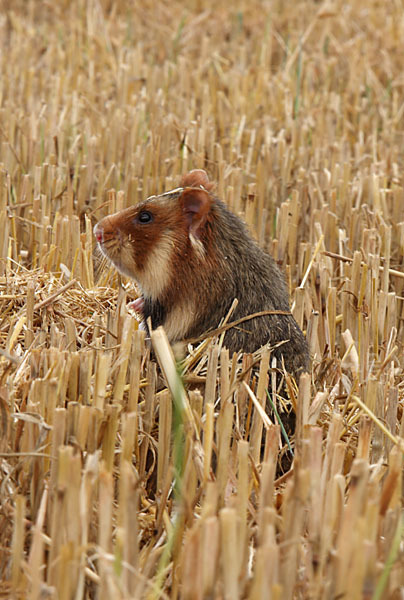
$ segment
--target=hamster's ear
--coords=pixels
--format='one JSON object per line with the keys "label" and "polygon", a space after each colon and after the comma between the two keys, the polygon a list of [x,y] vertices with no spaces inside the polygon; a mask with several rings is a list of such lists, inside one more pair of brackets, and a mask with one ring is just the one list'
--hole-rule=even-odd
{"label": "hamster's ear", "polygon": [[202,187],[208,191],[211,191],[214,186],[214,183],[210,182],[207,174],[204,170],[200,169],[195,169],[183,175],[180,183],[180,187],[186,188],[187,187],[195,187],[199,188]]}
{"label": "hamster's ear", "polygon": [[210,209],[212,200],[210,194],[204,190],[192,188],[186,188],[178,199],[187,223],[189,234],[199,240],[203,227],[206,222]]}

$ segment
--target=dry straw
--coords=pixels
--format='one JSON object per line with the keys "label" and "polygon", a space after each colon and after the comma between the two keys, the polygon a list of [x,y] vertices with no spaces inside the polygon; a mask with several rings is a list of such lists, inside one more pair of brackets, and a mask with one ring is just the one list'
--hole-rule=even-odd
{"label": "dry straw", "polygon": [[[144,2],[85,0],[44,4],[21,0],[3,3],[0,24],[0,596],[5,598],[114,599],[144,598],[309,599],[394,599],[402,597],[404,586],[402,471],[404,427],[404,322],[403,82],[402,77],[404,24],[402,4],[358,1],[316,4],[308,0],[293,2]],[[312,371],[298,382],[286,378],[287,398],[276,394],[277,377],[268,349],[251,356],[230,356],[218,336],[195,344],[177,365],[163,331],[152,333],[153,350],[125,305],[138,294],[133,282],[123,280],[95,253],[92,226],[101,216],[178,185],[181,174],[191,168],[205,168],[217,185],[217,194],[245,218],[253,234],[286,271],[294,315],[306,333],[312,356]],[[283,420],[292,408],[296,414],[296,433],[283,432],[275,413]],[[265,411],[272,401],[277,411]]]}

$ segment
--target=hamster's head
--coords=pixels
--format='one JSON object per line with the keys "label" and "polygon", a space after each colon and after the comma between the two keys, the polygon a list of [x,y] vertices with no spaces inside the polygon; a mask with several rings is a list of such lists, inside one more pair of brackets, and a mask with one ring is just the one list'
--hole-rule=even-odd
{"label": "hamster's head", "polygon": [[159,299],[176,274],[178,261],[199,261],[203,260],[205,250],[203,242],[205,228],[210,216],[213,198],[209,192],[211,185],[205,172],[199,171],[186,174],[181,181],[181,187],[158,196],[152,196],[134,206],[105,217],[94,227],[94,233],[102,253],[112,262],[119,272],[132,278],[139,284],[144,296],[154,299]]}

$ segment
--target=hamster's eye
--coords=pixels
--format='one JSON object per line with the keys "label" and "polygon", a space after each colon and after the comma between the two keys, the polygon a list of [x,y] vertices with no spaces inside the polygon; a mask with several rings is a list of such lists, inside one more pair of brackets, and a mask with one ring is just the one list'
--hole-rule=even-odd
{"label": "hamster's eye", "polygon": [[153,215],[148,211],[141,211],[138,215],[137,220],[139,223],[144,224],[150,223],[153,219]]}

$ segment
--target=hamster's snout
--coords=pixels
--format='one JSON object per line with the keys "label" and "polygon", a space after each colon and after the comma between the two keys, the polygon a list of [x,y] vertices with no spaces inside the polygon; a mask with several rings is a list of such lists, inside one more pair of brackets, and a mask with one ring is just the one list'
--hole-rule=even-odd
{"label": "hamster's snout", "polygon": [[101,243],[103,240],[103,228],[97,223],[94,227],[93,232],[97,242]]}

